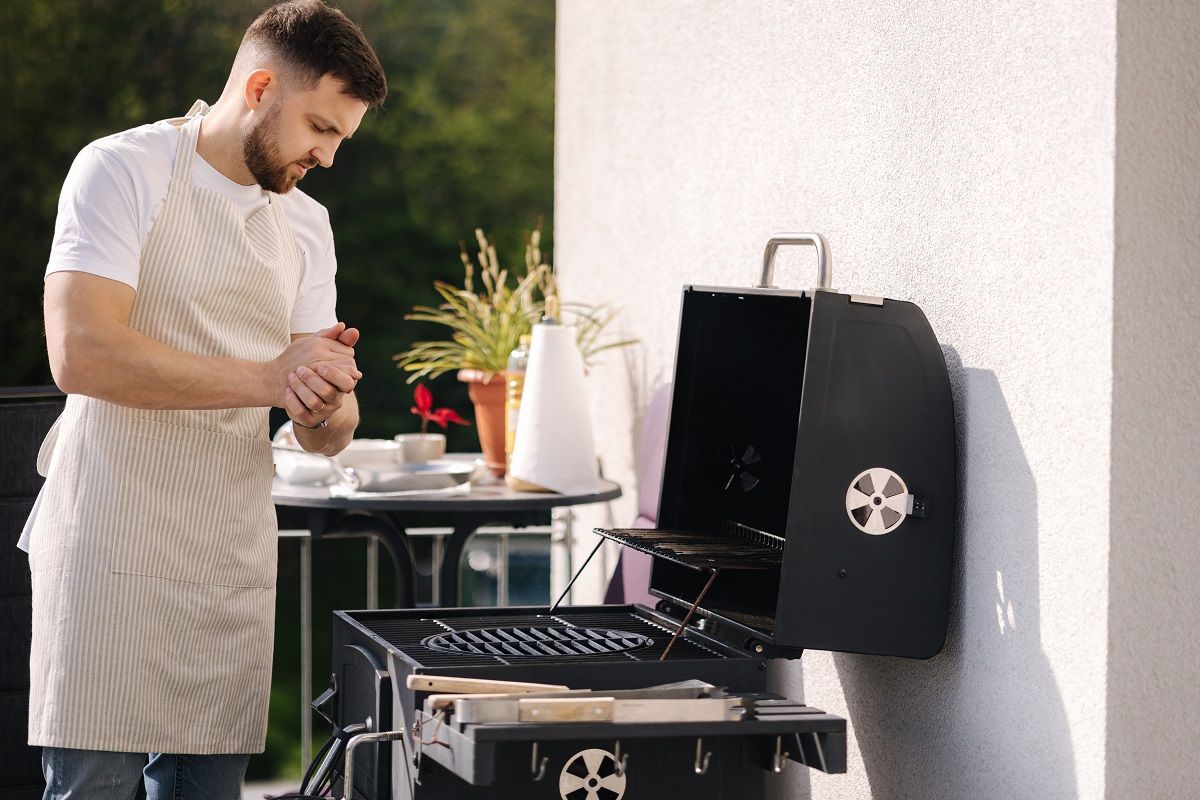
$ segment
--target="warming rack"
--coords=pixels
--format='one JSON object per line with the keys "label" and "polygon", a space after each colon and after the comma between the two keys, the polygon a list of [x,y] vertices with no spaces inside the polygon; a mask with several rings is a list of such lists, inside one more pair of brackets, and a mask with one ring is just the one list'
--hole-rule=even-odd
{"label": "warming rack", "polygon": [[593,529],[601,538],[551,607],[553,613],[606,538],[633,549],[707,574],[707,581],[676,630],[658,660],[665,660],[713,585],[722,570],[779,570],[782,564],[784,541],[782,537],[733,521],[726,521],[721,532],[644,529]]}
{"label": "warming rack", "polygon": [[730,570],[777,570],[781,567],[783,555],[783,538],[736,523],[727,523],[724,533],[717,533],[677,530],[633,529],[595,529],[596,533],[630,548],[699,571]]}

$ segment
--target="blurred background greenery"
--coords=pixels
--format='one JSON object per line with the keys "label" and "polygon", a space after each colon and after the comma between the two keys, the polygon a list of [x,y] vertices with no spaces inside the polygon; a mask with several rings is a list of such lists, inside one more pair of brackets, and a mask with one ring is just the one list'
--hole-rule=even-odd
{"label": "blurred background greenery", "polygon": [[[413,304],[434,302],[433,279],[460,279],[459,241],[471,244],[474,227],[484,227],[496,242],[504,264],[520,264],[524,233],[544,217],[549,252],[553,190],[554,0],[346,0],[335,3],[364,29],[388,73],[390,92],[383,109],[369,113],[353,140],[340,148],[335,169],[314,171],[301,187],[329,209],[338,254],[338,316],[363,331],[357,361],[365,376],[358,391],[363,416],[359,436],[387,436],[419,428],[409,411],[411,391],[390,356],[439,331],[401,319]],[[137,125],[183,114],[195,98],[217,99],[244,29],[268,3],[245,0],[3,0],[0,7],[0,150],[6,157],[6,186],[0,193],[0,262],[4,279],[0,315],[9,327],[2,350],[5,386],[50,384],[40,310],[43,278],[61,184],[76,153],[91,140]],[[298,769],[299,689],[297,662],[296,548],[285,541],[280,547],[279,620],[268,752],[252,761],[251,778],[293,773]],[[317,635],[327,640],[328,610],[363,606],[362,582],[321,576],[362,576],[363,553],[355,544],[318,544],[313,560],[320,565],[314,602]],[[438,405],[450,405],[469,418],[472,412],[464,386],[449,375],[431,383]],[[449,449],[477,450],[474,428],[450,427]],[[319,692],[325,668],[318,648],[316,682]]]}

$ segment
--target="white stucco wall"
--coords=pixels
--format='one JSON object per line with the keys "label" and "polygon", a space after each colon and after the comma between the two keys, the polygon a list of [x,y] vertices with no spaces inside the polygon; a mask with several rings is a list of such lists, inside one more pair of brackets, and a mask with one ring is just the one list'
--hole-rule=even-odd
{"label": "white stucco wall", "polygon": [[[642,339],[640,348],[593,371],[593,415],[607,473],[633,487],[637,418],[653,385],[670,378],[681,286],[686,282],[748,286],[756,277],[764,241],[774,230],[820,230],[832,243],[834,287],[917,302],[944,345],[956,395],[961,467],[961,525],[955,606],[947,649],[929,662],[818,653],[776,667],[777,686],[851,720],[850,769],[843,777],[789,770],[774,796],[834,798],[1032,798],[1167,797],[1196,782],[1195,767],[1163,760],[1152,718],[1159,712],[1185,731],[1165,738],[1176,759],[1198,733],[1195,687],[1178,708],[1161,690],[1196,672],[1195,608],[1164,630],[1143,613],[1175,614],[1197,569],[1195,526],[1181,507],[1169,526],[1143,527],[1164,500],[1151,481],[1166,446],[1170,465],[1195,464],[1196,422],[1188,418],[1182,443],[1170,433],[1196,401],[1170,381],[1184,355],[1135,368],[1164,342],[1149,332],[1157,313],[1174,313],[1188,348],[1196,337],[1197,279],[1180,274],[1197,258],[1197,157],[1195,4],[1162,2],[1142,18],[1170,9],[1172,47],[1161,52],[1132,14],[1123,22],[1122,103],[1143,121],[1120,130],[1153,141],[1123,151],[1118,126],[1118,2],[886,3],[865,0],[634,2],[560,0],[558,7],[555,256],[566,295],[620,304],[624,329]],[[1157,190],[1159,172],[1171,181],[1170,222],[1141,237],[1134,208]],[[1149,121],[1163,75],[1173,78],[1183,120],[1167,131]],[[1122,172],[1116,158],[1154,162],[1157,147],[1190,143],[1190,155],[1155,165],[1154,177]],[[812,285],[811,254],[780,254],[778,284]],[[1168,263],[1146,285],[1129,247],[1165,248]],[[1130,336],[1128,350],[1114,343],[1114,280],[1135,298],[1161,292],[1168,301],[1117,305],[1116,331]],[[1140,682],[1139,647],[1152,647],[1157,685]],[[1161,792],[1133,792],[1147,770],[1162,771]],[[1165,548],[1144,572],[1135,565],[1141,546]],[[1132,717],[1141,740],[1126,756],[1123,732]],[[612,511],[617,520],[633,519],[633,498],[627,496]],[[1116,632],[1141,638],[1109,642],[1110,615]],[[1114,346],[1122,378],[1114,401]],[[1185,385],[1200,385],[1193,356]],[[1156,436],[1147,440],[1131,423],[1136,419]]]}
{"label": "white stucco wall", "polygon": [[1200,524],[1187,502],[1191,493],[1174,489],[1181,477],[1187,486],[1200,467],[1200,363],[1196,345],[1200,328],[1200,6],[1197,2],[1122,3],[1118,15],[1114,317],[1109,643],[1107,777],[1110,798],[1195,797],[1200,791],[1200,632]]}

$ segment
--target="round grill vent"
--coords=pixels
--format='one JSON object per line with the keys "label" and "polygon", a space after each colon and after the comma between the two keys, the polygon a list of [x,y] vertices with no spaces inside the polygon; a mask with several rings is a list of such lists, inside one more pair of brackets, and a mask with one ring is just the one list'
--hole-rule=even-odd
{"label": "round grill vent", "polygon": [[603,749],[588,749],[576,753],[564,766],[560,774],[559,787],[561,800],[621,800],[626,788],[626,776],[624,770],[620,768],[613,754]]}
{"label": "round grill vent", "polygon": [[473,655],[542,658],[575,658],[634,651],[653,645],[654,640],[645,636],[615,629],[541,626],[521,626],[449,631],[422,639],[423,646],[435,651]]}
{"label": "round grill vent", "polygon": [[872,535],[886,534],[895,530],[904,520],[908,512],[908,489],[902,478],[890,469],[882,468],[872,468],[862,472],[851,482],[846,495],[846,510],[851,521],[859,530]]}

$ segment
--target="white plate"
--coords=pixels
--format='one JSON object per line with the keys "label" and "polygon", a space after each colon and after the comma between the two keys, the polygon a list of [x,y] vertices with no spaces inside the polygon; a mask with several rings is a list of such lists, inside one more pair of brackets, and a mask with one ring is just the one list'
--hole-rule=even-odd
{"label": "white plate", "polygon": [[359,481],[358,491],[363,493],[382,492],[431,491],[453,488],[468,483],[474,468],[474,464],[448,460],[436,460],[422,463],[398,464],[382,469],[369,469],[353,470]]}

